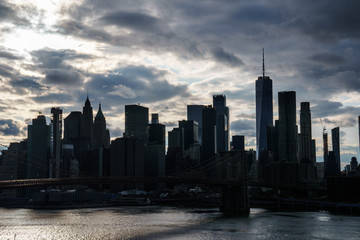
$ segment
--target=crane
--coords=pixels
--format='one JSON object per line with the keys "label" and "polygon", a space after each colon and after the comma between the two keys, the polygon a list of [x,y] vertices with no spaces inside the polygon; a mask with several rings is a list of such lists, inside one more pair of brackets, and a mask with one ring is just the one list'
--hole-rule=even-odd
{"label": "crane", "polygon": [[321,119],[320,117],[320,122],[322,127],[323,133],[326,132],[326,128],[323,124]]}

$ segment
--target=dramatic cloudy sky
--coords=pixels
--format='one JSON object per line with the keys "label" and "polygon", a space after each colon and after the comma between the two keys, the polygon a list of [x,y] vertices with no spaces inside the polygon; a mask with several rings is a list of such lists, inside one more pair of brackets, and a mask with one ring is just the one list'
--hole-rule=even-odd
{"label": "dramatic cloudy sky", "polygon": [[169,131],[178,121],[186,118],[186,104],[212,104],[212,94],[225,94],[230,108],[232,134],[246,134],[247,148],[255,147],[255,81],[262,72],[262,48],[265,47],[266,63],[266,74],[273,78],[274,92],[274,118],[277,119],[277,91],[297,90],[297,106],[302,101],[311,101],[313,124],[313,135],[316,139],[319,161],[322,147],[320,117],[328,130],[340,125],[343,162],[350,162],[350,157],[358,153],[357,117],[360,113],[360,79],[359,75],[360,37],[360,1],[317,0],[289,1],[277,0],[271,1],[222,1],[164,0],[152,1],[130,0],[126,1],[112,0],[50,1],[0,1],[0,145],[26,138],[27,124],[41,112],[50,117],[50,107],[62,107],[65,118],[70,111],[81,110],[85,100],[87,89],[96,114],[98,103],[101,102],[112,138],[121,136],[124,129],[124,105],[138,103],[149,108],[151,113],[159,113],[161,122],[166,124]]}

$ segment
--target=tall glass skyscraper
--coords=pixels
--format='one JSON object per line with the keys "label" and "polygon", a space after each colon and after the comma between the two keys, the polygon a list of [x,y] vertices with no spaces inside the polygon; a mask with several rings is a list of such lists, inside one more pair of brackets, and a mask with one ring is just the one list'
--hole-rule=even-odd
{"label": "tall glass skyscraper", "polygon": [[187,120],[193,120],[197,122],[198,124],[198,140],[200,145],[202,145],[202,111],[205,106],[203,105],[187,105]]}
{"label": "tall glass skyscraper", "polygon": [[125,105],[125,136],[128,137],[134,137],[138,139],[142,140],[146,142],[148,141],[148,108],[138,105]]}
{"label": "tall glass skyscraper", "polygon": [[223,151],[228,151],[229,149],[229,109],[226,105],[226,96],[224,95],[213,95],[213,107],[215,108],[216,112],[216,126],[217,150],[218,152]]}
{"label": "tall glass skyscraper", "polygon": [[336,169],[337,175],[340,174],[341,169],[340,152],[340,132],[339,127],[337,127],[332,129],[332,141],[333,149],[336,165]]}
{"label": "tall glass skyscraper", "polygon": [[299,151],[300,155],[300,162],[307,163],[313,162],[312,161],[312,154],[313,156],[312,149],[312,135],[311,122],[311,118],[310,103],[308,102],[301,102],[300,117],[300,147]]}
{"label": "tall glass skyscraper", "polygon": [[284,91],[278,93],[279,123],[279,138],[278,142],[279,152],[279,162],[298,162],[297,155],[298,145],[298,141],[296,114],[296,91]]}
{"label": "tall glass skyscraper", "polygon": [[256,143],[257,157],[261,162],[266,161],[263,157],[263,153],[266,152],[267,146],[267,127],[273,125],[273,102],[272,85],[272,81],[269,76],[265,76],[263,73],[263,76],[258,77],[256,84]]}

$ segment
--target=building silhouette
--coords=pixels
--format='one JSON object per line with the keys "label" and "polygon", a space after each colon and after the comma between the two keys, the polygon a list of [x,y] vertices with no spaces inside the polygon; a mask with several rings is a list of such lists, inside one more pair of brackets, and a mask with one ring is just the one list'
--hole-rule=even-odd
{"label": "building silhouette", "polygon": [[198,124],[196,121],[190,120],[181,120],[183,121],[179,121],[179,129],[180,129],[183,136],[182,158],[181,169],[184,169],[189,168],[194,165],[199,163],[200,161],[200,146],[198,140]]}
{"label": "building silhouette", "polygon": [[300,120],[299,149],[300,171],[300,175],[301,181],[313,181],[317,175],[316,169],[314,163],[316,162],[315,151],[315,142],[312,138],[311,120],[310,103],[308,102],[302,102],[300,110]]}
{"label": "building silhouette", "polygon": [[172,175],[182,170],[182,155],[184,151],[184,136],[183,129],[179,128],[173,128],[172,130],[168,132],[168,148],[166,158],[166,175]]}
{"label": "building silhouette", "polygon": [[51,155],[49,167],[49,177],[51,178],[56,177],[54,178],[58,178],[60,177],[61,167],[61,150],[62,128],[62,109],[58,108],[51,108],[51,112],[52,116],[51,121],[51,146],[50,151]]}
{"label": "building silhouette", "polygon": [[328,175],[328,164],[329,158],[328,141],[328,134],[325,128],[323,128],[323,154],[324,170],[324,177]]}
{"label": "building silhouette", "polygon": [[187,120],[192,120],[197,122],[198,124],[198,140],[200,145],[202,145],[202,114],[203,108],[206,106],[202,105],[187,105]]}
{"label": "building silhouette", "polygon": [[263,49],[263,75],[258,77],[256,81],[256,150],[258,155],[257,158],[259,160],[259,164],[268,164],[267,148],[268,150],[267,143],[267,130],[268,126],[273,126],[273,100],[272,85],[272,81],[269,76],[265,76],[264,51]]}
{"label": "building silhouette", "polygon": [[300,116],[300,152],[300,162],[303,162],[308,163],[313,161],[313,159],[311,159],[312,153],[312,145],[311,147],[312,142],[311,121],[311,117],[310,106],[309,102],[303,102],[301,103]]}
{"label": "building silhouette", "polygon": [[99,104],[99,108],[97,114],[96,114],[93,126],[93,148],[97,148],[101,147],[105,148],[109,148],[110,144],[110,134],[108,129],[106,129],[106,121],[101,109],[101,104]]}
{"label": "building silhouette", "polygon": [[[10,143],[9,147],[5,150],[2,150],[0,157],[0,180],[7,180],[26,179],[26,167],[27,141],[16,142]],[[3,189],[0,194],[0,198],[5,199],[12,199],[18,197],[23,197],[25,193],[25,189],[8,189],[10,190]]]}
{"label": "building silhouette", "polygon": [[165,125],[159,123],[159,119],[158,114],[152,114],[152,119],[150,124],[149,125],[149,137],[148,144],[151,145],[162,145],[163,147],[163,152],[165,152]]}
{"label": "building silhouette", "polygon": [[[126,137],[121,138],[117,138],[111,142],[111,163],[110,176],[115,177],[122,177],[126,176],[131,177],[144,177],[144,141],[134,138]],[[111,187],[112,192],[116,192],[127,189],[144,189],[144,183],[120,183],[118,184],[112,184]]]}
{"label": "building silhouette", "polygon": [[226,96],[224,95],[213,95],[213,107],[215,108],[216,112],[216,132],[217,152],[224,151],[228,151],[229,149],[229,109],[226,105]]}
{"label": "building silhouette", "polygon": [[339,175],[341,170],[340,161],[341,163],[340,156],[340,134],[339,127],[337,127],[332,129],[332,143],[334,155],[335,160],[336,164],[336,168],[338,173],[337,174]]}
{"label": "building silhouette", "polygon": [[[152,115],[151,125],[149,123],[149,140],[147,144],[144,149],[145,153],[144,154],[144,158],[145,166],[144,175],[147,177],[164,177],[166,173],[165,164],[165,125],[159,123],[159,115],[156,113]],[[163,185],[156,183],[145,183],[145,189],[149,190],[157,188]]]}
{"label": "building silhouette", "polygon": [[32,120],[32,125],[28,125],[28,134],[27,157],[27,175],[26,173],[28,179],[43,178],[49,178],[49,169],[50,147],[51,143],[50,140],[50,136],[51,130],[50,126],[46,124],[46,119],[44,115],[39,115],[38,117]]}
{"label": "building silhouette", "polygon": [[350,163],[350,171],[354,173],[356,173],[356,171],[359,165],[356,157],[352,157]]}
{"label": "building silhouette", "polygon": [[148,111],[149,113],[148,108],[138,105],[125,105],[125,134],[123,134],[127,137],[134,137],[143,141],[146,142],[148,141],[148,126],[149,122]]}
{"label": "building silhouette", "polygon": [[278,93],[279,120],[279,144],[278,142],[279,150],[279,162],[298,162],[297,155],[297,136],[296,113],[296,95],[295,91],[284,91]]}
{"label": "building silhouette", "polygon": [[[64,120],[64,135],[63,144],[69,145],[73,146],[74,159],[78,161],[79,167],[79,174],[82,176],[89,176],[94,174],[88,171],[91,164],[87,162],[86,153],[87,151],[91,151],[94,147],[94,143],[100,138],[94,139],[94,127],[93,112],[91,104],[89,99],[87,95],[83,108],[83,112],[77,111],[72,111]],[[97,126],[102,125],[102,120],[106,121],[103,119],[97,122]],[[93,154],[87,153],[87,157],[88,156]],[[78,163],[74,162],[73,164],[74,166]],[[69,169],[65,169],[64,171],[69,171]],[[99,115],[102,115],[102,111]],[[100,120],[101,117],[97,119]],[[109,139],[109,137],[104,137]],[[69,148],[69,146],[66,147]]]}
{"label": "building silhouette", "polygon": [[81,137],[82,132],[81,127],[82,129],[82,121],[83,117],[81,112],[79,111],[72,111],[64,120],[64,137],[63,141],[66,143],[73,143],[79,141],[79,140],[82,136]]}
{"label": "building silhouette", "polygon": [[198,124],[196,121],[190,120],[181,120],[183,121],[179,121],[179,128],[184,130],[182,130],[182,131],[184,135],[183,137],[184,139],[184,144],[183,149],[186,150],[196,145],[198,145]]}
{"label": "building silhouette", "polygon": [[237,151],[241,150],[245,150],[245,142],[244,138],[246,138],[242,135],[236,135],[232,136],[232,150]]}
{"label": "building silhouette", "polygon": [[217,152],[216,123],[216,110],[210,105],[204,107],[202,113],[202,146],[201,161],[207,161],[212,158],[214,157]]}
{"label": "building silhouette", "polygon": [[328,158],[327,163],[326,161],[324,168],[325,166],[325,172],[324,177],[339,176],[340,174],[340,173],[337,166],[336,159],[334,151],[329,151]]}
{"label": "building silhouette", "polygon": [[86,139],[85,140],[89,147],[88,148],[89,150],[93,140],[93,112],[91,104],[89,99],[88,96],[87,96],[83,109],[82,117],[81,134],[82,137]]}

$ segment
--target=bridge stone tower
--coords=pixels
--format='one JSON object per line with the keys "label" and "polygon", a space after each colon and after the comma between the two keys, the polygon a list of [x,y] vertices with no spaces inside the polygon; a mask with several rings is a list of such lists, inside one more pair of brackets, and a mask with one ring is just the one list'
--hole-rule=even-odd
{"label": "bridge stone tower", "polygon": [[232,151],[228,152],[222,152],[220,158],[223,159],[222,172],[222,179],[225,179],[229,181],[228,185],[222,187],[222,197],[221,195],[222,204],[220,208],[220,211],[231,214],[248,214],[250,211],[249,203],[248,186],[248,170],[250,167],[247,163],[248,151]]}

